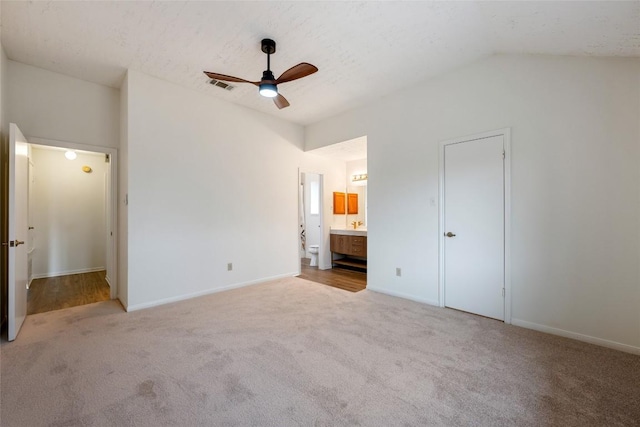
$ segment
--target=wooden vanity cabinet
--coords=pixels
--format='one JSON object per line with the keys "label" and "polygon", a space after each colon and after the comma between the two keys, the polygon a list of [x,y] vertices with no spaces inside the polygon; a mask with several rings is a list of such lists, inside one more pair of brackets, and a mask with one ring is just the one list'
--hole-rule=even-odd
{"label": "wooden vanity cabinet", "polygon": [[330,236],[330,250],[331,252],[344,254],[347,250],[347,237],[349,236],[332,234]]}
{"label": "wooden vanity cabinet", "polygon": [[[337,234],[330,234],[330,249],[332,253],[332,258],[333,264],[340,265],[347,265],[353,267],[366,269],[367,245],[367,236],[361,236],[343,235]],[[333,254],[337,254],[347,256],[344,258],[334,259]],[[359,257],[356,259],[348,258],[351,257]]]}

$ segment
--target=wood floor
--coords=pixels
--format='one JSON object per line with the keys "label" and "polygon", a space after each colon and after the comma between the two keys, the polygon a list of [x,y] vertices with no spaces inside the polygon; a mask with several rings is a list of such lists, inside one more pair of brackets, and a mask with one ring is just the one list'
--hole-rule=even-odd
{"label": "wood floor", "polygon": [[335,268],[327,270],[320,270],[316,267],[309,267],[310,259],[303,258],[301,264],[301,274],[297,277],[352,292],[357,292],[366,288],[366,282],[367,274],[364,272],[355,271],[339,268]]}
{"label": "wood floor", "polygon": [[110,299],[110,289],[108,284],[105,279],[106,271],[100,271],[88,273],[78,274],[33,280],[28,291],[27,315],[34,314],[103,301]]}

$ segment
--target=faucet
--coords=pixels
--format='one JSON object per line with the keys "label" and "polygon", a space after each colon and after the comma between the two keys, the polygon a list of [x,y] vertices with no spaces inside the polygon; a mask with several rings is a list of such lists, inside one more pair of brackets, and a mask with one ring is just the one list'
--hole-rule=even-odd
{"label": "faucet", "polygon": [[354,221],[350,224],[353,226],[354,230],[358,227],[357,226],[363,225],[363,222],[361,221]]}

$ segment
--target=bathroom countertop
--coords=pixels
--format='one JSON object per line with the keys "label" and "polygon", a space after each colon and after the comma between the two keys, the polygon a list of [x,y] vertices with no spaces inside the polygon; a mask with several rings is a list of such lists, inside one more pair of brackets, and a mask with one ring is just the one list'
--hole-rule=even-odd
{"label": "bathroom countertop", "polygon": [[366,228],[355,229],[351,228],[342,228],[338,229],[334,228],[331,228],[330,233],[331,234],[347,235],[358,236],[367,236],[367,232]]}

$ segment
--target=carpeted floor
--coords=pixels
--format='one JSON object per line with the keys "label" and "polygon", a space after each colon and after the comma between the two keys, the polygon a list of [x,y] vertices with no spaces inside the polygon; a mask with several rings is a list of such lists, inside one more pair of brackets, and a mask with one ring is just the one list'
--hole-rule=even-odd
{"label": "carpeted floor", "polygon": [[424,305],[368,291],[352,293],[294,278],[290,278],[131,313],[124,313],[118,303],[110,301],[29,316],[16,342],[1,344],[1,377],[0,426],[73,426],[401,426],[447,425],[588,426],[640,425],[640,357],[512,326],[477,316]]}

